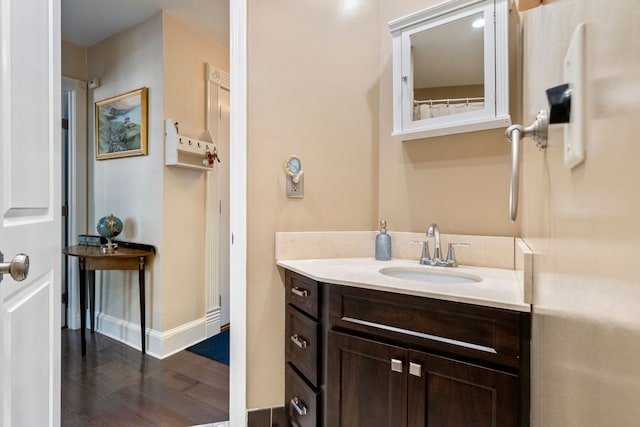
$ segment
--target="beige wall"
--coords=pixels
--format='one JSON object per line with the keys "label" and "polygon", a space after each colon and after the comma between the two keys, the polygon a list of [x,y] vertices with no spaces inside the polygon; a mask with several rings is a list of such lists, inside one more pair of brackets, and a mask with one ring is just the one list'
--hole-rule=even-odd
{"label": "beige wall", "polygon": [[[436,222],[444,233],[519,236],[519,223],[512,224],[508,218],[508,186],[510,149],[502,129],[407,141],[403,142],[392,135],[392,38],[388,28],[388,21],[436,4],[440,0],[381,0],[380,5],[379,34],[380,44],[380,72],[379,169],[378,217],[387,219],[390,230],[424,232],[431,222]],[[512,108],[513,115],[518,108]]]}
{"label": "beige wall", "polygon": [[[166,166],[163,170],[163,278],[163,331],[171,329],[203,317],[205,310],[204,270],[205,262],[205,172]],[[164,118],[171,118],[179,123],[180,131],[188,136],[203,139],[206,127],[205,72],[205,63],[210,63],[224,70],[229,71],[229,50],[208,39],[166,11],[162,14],[163,30],[164,110]]]}
{"label": "beige wall", "polygon": [[[165,115],[179,121],[181,128],[189,129],[193,132],[202,132],[206,127],[205,70],[205,63],[210,63],[228,72],[229,68],[229,49],[216,43],[165,10],[163,15],[163,46],[164,54],[163,58],[164,80],[164,107]],[[195,138],[201,136],[197,135],[189,135]]]}
{"label": "beige wall", "polygon": [[[378,218],[387,218],[390,230],[424,232],[430,222],[438,222],[445,233],[519,236],[519,223],[511,224],[507,216],[509,148],[502,129],[415,141],[401,142],[392,137],[391,36],[387,24],[389,20],[429,6],[437,1],[407,1],[355,2],[355,9],[347,9],[344,1],[312,2],[282,0],[267,2],[250,0],[248,11],[248,287],[247,291],[248,335],[248,408],[283,404],[283,334],[284,312],[283,279],[274,264],[274,231],[371,230],[377,228]],[[289,154],[299,154],[305,174],[305,199],[289,200],[284,197],[285,181],[281,165]]]}
{"label": "beige wall", "polygon": [[634,1],[613,1],[557,0],[524,13],[525,43],[524,115],[529,123],[539,109],[546,106],[545,89],[563,82],[562,62],[574,29],[579,22],[587,22],[586,65],[586,162],[573,170],[566,169],[562,162],[563,126],[552,126],[548,152],[538,153],[531,142],[525,142],[522,184],[523,206],[522,215],[523,235],[536,254],[534,260],[534,306],[532,356],[532,409],[534,426],[637,426],[640,418],[640,363],[640,210],[640,146],[637,141],[640,129],[640,10]]}
{"label": "beige wall", "polygon": [[[344,9],[345,1],[302,2],[298,0],[280,0],[276,1],[250,0],[248,5],[248,167],[247,342],[248,408],[282,405],[284,396],[284,305],[283,280],[275,265],[274,238],[276,231],[308,230],[371,230],[377,222],[378,55],[378,10],[376,2],[362,2],[362,8],[351,11]],[[286,199],[283,164],[290,153],[300,156],[305,174],[305,196],[303,200]]]}
{"label": "beige wall", "polygon": [[87,76],[87,49],[62,40],[61,45],[61,72],[63,76],[77,79],[85,81],[90,80]]}

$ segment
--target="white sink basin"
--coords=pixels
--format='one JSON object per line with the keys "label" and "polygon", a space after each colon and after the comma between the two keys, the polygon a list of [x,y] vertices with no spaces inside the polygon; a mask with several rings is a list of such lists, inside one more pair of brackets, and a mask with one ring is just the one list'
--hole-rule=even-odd
{"label": "white sink basin", "polygon": [[430,269],[415,267],[388,267],[378,270],[381,274],[392,277],[401,279],[424,282],[437,283],[448,283],[452,284],[475,283],[482,281],[482,278],[477,276],[461,273],[448,271],[436,272]]}

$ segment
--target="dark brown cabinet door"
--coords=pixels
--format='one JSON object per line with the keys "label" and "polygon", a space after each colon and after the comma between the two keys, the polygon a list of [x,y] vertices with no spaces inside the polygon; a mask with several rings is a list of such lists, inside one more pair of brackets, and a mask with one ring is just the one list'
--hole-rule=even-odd
{"label": "dark brown cabinet door", "polygon": [[285,368],[285,406],[290,424],[296,427],[315,427],[321,425],[320,413],[322,412],[320,395],[301,378],[288,363]]}
{"label": "dark brown cabinet door", "polygon": [[286,318],[285,323],[286,329],[285,354],[286,360],[296,367],[314,387],[318,387],[318,381],[320,374],[319,369],[321,365],[319,361],[321,354],[320,334],[319,323],[301,313],[292,307],[288,306],[286,310]]}
{"label": "dark brown cabinet door", "polygon": [[486,427],[514,427],[518,425],[519,389],[519,378],[514,375],[479,366],[425,353],[409,350],[410,372],[408,378],[408,427],[415,427]]}
{"label": "dark brown cabinet door", "polygon": [[339,427],[396,427],[406,425],[407,382],[406,363],[408,353],[406,349],[336,332],[330,330],[328,340],[327,397],[326,426]]}

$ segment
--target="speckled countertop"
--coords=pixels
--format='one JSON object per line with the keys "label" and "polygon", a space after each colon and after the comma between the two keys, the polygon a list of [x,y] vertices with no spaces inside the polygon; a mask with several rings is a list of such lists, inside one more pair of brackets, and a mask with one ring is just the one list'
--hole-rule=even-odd
{"label": "speckled countertop", "polygon": [[[339,258],[278,260],[277,265],[321,282],[398,293],[507,309],[523,312],[531,312],[531,305],[525,302],[522,281],[518,277],[518,270],[463,266],[455,268],[433,267],[420,265],[416,260],[395,259],[390,261],[378,261],[371,257],[360,258]],[[395,278],[380,273],[380,269],[391,267],[408,267],[429,270],[442,274],[454,274],[475,276],[482,279],[480,282],[468,283],[435,283]]]}

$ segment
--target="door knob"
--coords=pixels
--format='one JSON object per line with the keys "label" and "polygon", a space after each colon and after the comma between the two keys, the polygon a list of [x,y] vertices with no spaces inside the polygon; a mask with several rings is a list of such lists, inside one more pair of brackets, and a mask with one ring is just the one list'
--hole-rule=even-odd
{"label": "door knob", "polygon": [[21,281],[26,279],[29,271],[29,256],[23,253],[18,254],[9,262],[5,263],[3,254],[0,251],[0,282],[2,279],[4,274],[10,274],[13,280],[17,281]]}

